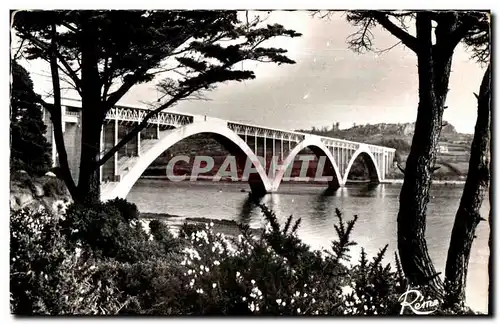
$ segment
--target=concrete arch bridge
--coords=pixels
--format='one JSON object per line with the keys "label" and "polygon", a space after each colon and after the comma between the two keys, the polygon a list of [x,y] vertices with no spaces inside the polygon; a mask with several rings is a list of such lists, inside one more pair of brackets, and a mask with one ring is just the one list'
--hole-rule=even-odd
{"label": "concrete arch bridge", "polygon": [[[339,139],[242,123],[204,116],[173,112],[161,112],[154,118],[150,119],[147,127],[139,133],[135,139],[130,142],[101,167],[101,193],[103,201],[117,197],[125,198],[135,183],[143,173],[161,154],[180,141],[197,134],[210,134],[236,158],[237,163],[249,169],[246,179],[253,193],[262,194],[276,192],[302,150],[309,148],[323,163],[322,168],[329,187],[336,189],[346,184],[348,175],[355,160],[359,157],[365,158],[371,182],[379,183],[385,179],[387,173],[392,169],[395,149]],[[129,130],[142,121],[147,112],[146,108],[117,105],[108,112],[101,134],[101,149],[103,153],[113,147]],[[80,108],[80,101],[71,99],[62,99],[63,129],[70,167],[74,178],[78,176],[79,147],[81,135],[79,125],[81,119]],[[48,127],[48,141],[53,142],[52,127],[49,116],[46,112],[43,117]],[[55,145],[53,145],[53,161],[56,161]]]}

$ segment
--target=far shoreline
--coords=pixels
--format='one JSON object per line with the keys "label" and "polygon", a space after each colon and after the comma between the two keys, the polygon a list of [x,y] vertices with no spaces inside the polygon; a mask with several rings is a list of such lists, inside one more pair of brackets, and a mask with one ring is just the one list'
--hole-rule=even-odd
{"label": "far shoreline", "polygon": [[[192,182],[189,180],[189,176],[186,176],[184,180],[180,178],[184,176],[177,176],[180,180],[173,180],[166,176],[141,176],[139,180],[159,180],[169,182]],[[328,183],[324,182],[316,181],[318,182],[308,181],[304,179],[296,179],[298,180],[288,181],[283,180],[282,184],[303,184],[316,185],[320,186]],[[432,184],[441,185],[464,185],[466,180],[432,180]],[[403,184],[404,179],[385,179],[380,182],[380,184]],[[195,181],[206,182],[214,182],[214,176],[209,176],[199,175]],[[229,178],[223,178],[217,181],[227,183],[232,183],[237,184],[239,183],[246,184],[246,181],[241,181],[239,178],[238,181],[233,181]],[[368,184],[370,180],[349,180],[347,184]]]}

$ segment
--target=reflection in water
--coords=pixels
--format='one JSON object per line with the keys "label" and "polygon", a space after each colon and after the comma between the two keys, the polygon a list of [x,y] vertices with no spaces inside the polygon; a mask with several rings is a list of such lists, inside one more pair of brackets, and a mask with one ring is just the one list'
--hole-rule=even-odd
{"label": "reflection in water", "polygon": [[[359,259],[360,248],[364,247],[367,254],[372,258],[384,245],[389,244],[385,262],[392,262],[397,248],[397,217],[399,206],[398,197],[402,186],[381,184],[377,186],[366,184],[351,184],[334,192],[322,186],[302,184],[281,184],[280,192],[266,195],[256,200],[273,210],[282,225],[289,215],[303,219],[298,233],[302,240],[314,248],[329,247],[336,234],[333,226],[335,222],[335,209],[338,208],[346,221],[358,215],[358,221],[354,227],[351,239],[359,243],[350,251],[354,261]],[[262,227],[264,219],[259,207],[248,194],[240,192],[241,184],[204,182],[187,182],[177,183],[142,180],[134,186],[127,198],[138,206],[139,210],[144,212],[165,213],[187,217],[204,217],[216,219],[230,219],[255,227]],[[426,237],[430,254],[438,271],[443,271],[455,214],[462,192],[463,186],[436,186],[431,189],[432,198],[428,204]],[[467,288],[467,301],[473,308],[483,312],[487,311],[488,274],[487,268],[489,251],[488,244],[489,229],[487,222],[480,222],[476,231],[476,238],[473,244],[469,263]],[[484,218],[488,218],[489,204],[487,196],[480,211]]]}
{"label": "reflection in water", "polygon": [[323,196],[335,196],[337,191],[339,190],[337,189],[333,189],[332,187],[328,187],[328,188],[324,190],[321,194]]}
{"label": "reflection in water", "polygon": [[348,187],[340,187],[342,188],[338,188],[338,189],[335,193],[336,197],[349,197],[349,194]]}
{"label": "reflection in water", "polygon": [[240,211],[238,221],[239,222],[245,225],[251,224],[250,223],[252,213],[257,206],[256,203],[256,199],[250,195],[247,195],[246,199],[244,199],[242,204],[240,208]]}
{"label": "reflection in water", "polygon": [[381,191],[378,189],[382,187],[378,185],[380,184],[374,183],[369,183],[367,184],[361,188],[360,193],[367,194],[376,193],[378,197],[378,193]]}
{"label": "reflection in water", "polygon": [[334,198],[334,191],[330,189],[326,189],[318,195],[316,197],[313,201],[311,211],[311,218],[320,221],[325,221],[329,215],[334,215],[331,213],[335,210],[334,205],[332,202]]}

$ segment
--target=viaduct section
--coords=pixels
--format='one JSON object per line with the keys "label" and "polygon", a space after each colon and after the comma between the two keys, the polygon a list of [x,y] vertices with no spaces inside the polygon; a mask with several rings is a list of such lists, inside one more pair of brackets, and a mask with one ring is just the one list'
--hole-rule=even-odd
{"label": "viaduct section", "polygon": [[[260,194],[277,191],[287,169],[295,160],[299,152],[308,148],[318,157],[323,157],[326,162],[325,170],[330,177],[329,186],[335,188],[344,186],[353,163],[361,155],[367,161],[371,182],[379,182],[385,180],[386,175],[392,167],[395,149],[391,148],[308,134],[224,120],[207,116],[172,112],[161,112],[155,117],[149,120],[148,126],[101,167],[101,194],[103,200],[126,196],[134,184],[152,162],[173,145],[193,135],[205,133],[211,134],[237,159],[238,163],[251,163],[255,171],[247,180],[253,192]],[[136,125],[142,121],[148,110],[140,107],[117,105],[108,112],[101,133],[101,151],[102,155],[114,146]],[[77,179],[81,142],[81,102],[73,99],[62,99],[62,115],[64,138],[67,150],[69,163],[73,178]],[[44,110],[44,120],[47,126],[47,137],[50,143],[54,143],[52,126],[49,114]],[[57,152],[52,144],[52,159],[57,162]]]}

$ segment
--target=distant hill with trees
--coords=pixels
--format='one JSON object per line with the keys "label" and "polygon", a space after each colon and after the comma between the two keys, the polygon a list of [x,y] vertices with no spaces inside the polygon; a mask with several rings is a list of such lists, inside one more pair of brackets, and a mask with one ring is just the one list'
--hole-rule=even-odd
{"label": "distant hill with trees", "polygon": [[[300,129],[296,131],[322,136],[333,137],[348,140],[396,148],[396,160],[403,168],[410,149],[415,127],[415,123],[384,123],[357,125],[355,122],[352,127],[344,129],[339,129],[339,123],[332,123],[332,128],[324,127],[320,128],[314,127],[310,129]],[[438,165],[440,169],[436,171],[435,176],[440,179],[459,179],[464,178],[467,173],[470,150],[473,134],[458,133],[455,128],[450,122],[443,122],[439,144]],[[397,170],[390,177],[402,178],[402,173]]]}

